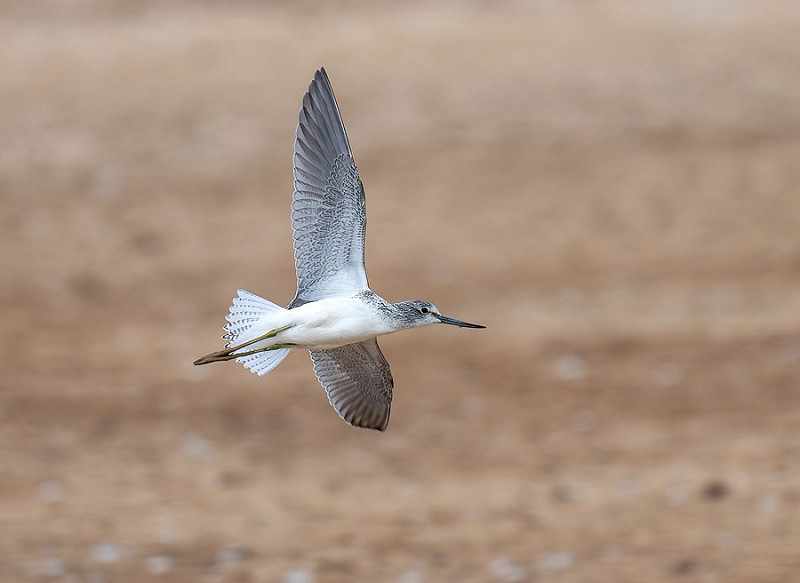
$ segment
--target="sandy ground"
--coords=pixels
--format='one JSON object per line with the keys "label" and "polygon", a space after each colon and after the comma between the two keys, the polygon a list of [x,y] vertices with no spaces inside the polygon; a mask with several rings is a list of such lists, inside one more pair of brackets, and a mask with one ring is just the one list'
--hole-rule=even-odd
{"label": "sandy ground", "polygon": [[[154,2],[0,2],[0,331],[0,581],[373,582],[800,581],[800,21],[796,1],[730,1],[468,3],[159,3]],[[367,253],[372,287],[387,299],[428,298],[449,315],[486,324],[485,332],[434,326],[382,339],[397,384],[387,433],[352,430],[332,411],[304,353],[295,354],[262,379],[233,364],[193,368],[192,359],[219,347],[222,320],[237,286],[285,304],[295,293],[290,233],[291,147],[299,101],[315,68],[324,63],[333,80],[367,191],[369,218]]]}

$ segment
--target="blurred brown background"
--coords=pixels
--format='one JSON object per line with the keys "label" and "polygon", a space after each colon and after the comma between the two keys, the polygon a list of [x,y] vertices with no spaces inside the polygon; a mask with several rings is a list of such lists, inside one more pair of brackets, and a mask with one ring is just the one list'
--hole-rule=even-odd
{"label": "blurred brown background", "polygon": [[[0,581],[373,582],[792,581],[800,574],[800,22],[795,0],[757,1],[368,3],[54,1],[0,2],[0,194],[2,230],[0,305]],[[382,339],[397,382],[392,419],[386,434],[349,429],[331,409],[302,352],[262,379],[233,364],[194,368],[191,360],[219,347],[223,317],[238,286],[285,304],[295,292],[290,229],[291,147],[301,95],[320,64],[331,75],[368,194],[367,260],[373,288],[388,299],[429,298],[447,314],[488,325],[486,332],[432,327]]]}

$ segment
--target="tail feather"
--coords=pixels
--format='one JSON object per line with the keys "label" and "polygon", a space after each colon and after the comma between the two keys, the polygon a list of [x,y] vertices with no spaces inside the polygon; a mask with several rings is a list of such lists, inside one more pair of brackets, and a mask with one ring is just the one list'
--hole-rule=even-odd
{"label": "tail feather", "polygon": [[[233,301],[226,319],[229,323],[224,326],[225,334],[222,339],[228,340],[226,348],[234,346],[248,340],[243,337],[262,316],[267,313],[285,311],[284,308],[266,299],[239,288]],[[265,375],[279,364],[289,353],[289,348],[274,349],[236,358],[236,361],[260,376]]]}
{"label": "tail feather", "polygon": [[250,329],[257,320],[265,313],[284,311],[286,309],[273,303],[266,299],[242,289],[237,290],[238,297],[234,298],[226,319],[229,323],[224,326],[226,333],[222,338],[229,341],[226,347],[236,344],[237,339]]}
{"label": "tail feather", "polygon": [[265,375],[278,365],[288,355],[290,348],[281,348],[273,350],[261,352],[252,355],[236,358],[236,361],[240,363],[252,372],[261,376]]}

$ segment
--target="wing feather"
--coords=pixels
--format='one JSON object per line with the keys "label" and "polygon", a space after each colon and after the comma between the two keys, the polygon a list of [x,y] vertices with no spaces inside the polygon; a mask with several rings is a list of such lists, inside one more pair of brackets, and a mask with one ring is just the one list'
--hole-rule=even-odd
{"label": "wing feather", "polygon": [[389,366],[374,338],[360,343],[352,344],[329,350],[310,350],[315,374],[326,391],[331,404],[346,422],[354,426],[384,431],[388,424],[392,398],[393,380]]}
{"label": "wing feather", "polygon": [[364,237],[366,226],[366,213],[363,186],[361,182],[334,94],[324,69],[319,69],[304,96],[297,129],[293,161],[294,169],[294,192],[292,206],[292,221],[298,290],[290,308],[307,302],[368,289],[368,283],[364,265]]}

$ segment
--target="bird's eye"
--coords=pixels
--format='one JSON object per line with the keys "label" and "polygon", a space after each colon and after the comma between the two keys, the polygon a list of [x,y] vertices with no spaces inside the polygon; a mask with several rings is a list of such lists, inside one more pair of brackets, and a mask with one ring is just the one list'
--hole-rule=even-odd
{"label": "bird's eye", "polygon": [[430,310],[426,307],[422,307],[420,308],[419,309],[420,313],[424,314],[428,314]]}

